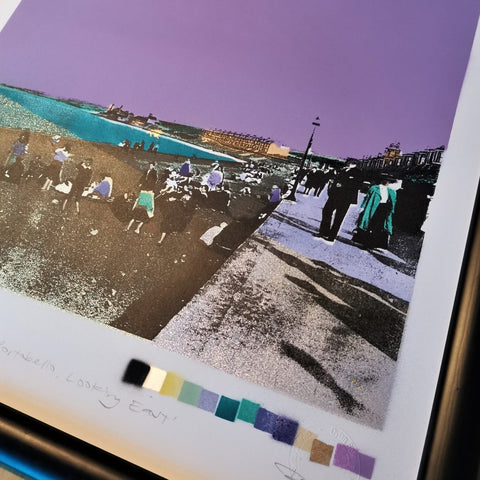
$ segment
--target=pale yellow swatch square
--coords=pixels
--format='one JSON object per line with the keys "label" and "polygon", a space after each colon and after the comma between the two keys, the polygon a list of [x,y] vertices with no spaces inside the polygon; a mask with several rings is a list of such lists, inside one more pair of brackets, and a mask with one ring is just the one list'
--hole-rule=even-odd
{"label": "pale yellow swatch square", "polygon": [[172,372],[167,372],[166,377],[160,390],[160,394],[169,396],[177,398],[180,392],[184,382],[184,379]]}
{"label": "pale yellow swatch square", "polygon": [[167,375],[167,371],[152,366],[142,386],[143,387],[154,391],[159,392],[162,387],[164,382]]}
{"label": "pale yellow swatch square", "polygon": [[297,448],[310,452],[312,447],[313,441],[317,439],[317,435],[310,431],[305,429],[300,426],[297,431],[296,437],[293,445]]}

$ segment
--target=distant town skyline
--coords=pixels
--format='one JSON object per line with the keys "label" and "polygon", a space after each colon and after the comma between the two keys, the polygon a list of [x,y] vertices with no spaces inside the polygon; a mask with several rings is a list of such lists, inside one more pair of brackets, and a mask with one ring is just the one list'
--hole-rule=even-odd
{"label": "distant town skyline", "polygon": [[305,149],[315,116],[320,118],[313,145],[313,152],[338,157],[374,156],[392,142],[399,142],[404,152],[447,144],[480,9],[478,1],[428,0],[413,1],[302,0],[296,3],[267,0],[245,0],[241,2],[217,0],[178,0],[168,3],[163,0],[138,0],[134,2],[113,0],[23,0],[0,35],[0,83],[40,91],[48,95],[85,101],[108,107],[112,103],[140,115],[154,114],[158,119],[209,129],[227,130],[266,137],[299,151]]}

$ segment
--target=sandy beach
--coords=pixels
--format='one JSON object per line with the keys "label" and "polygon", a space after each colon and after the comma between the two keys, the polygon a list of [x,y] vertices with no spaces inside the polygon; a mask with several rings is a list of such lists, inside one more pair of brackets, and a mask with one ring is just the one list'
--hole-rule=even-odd
{"label": "sandy beach", "polygon": [[[61,207],[66,195],[55,190],[41,191],[43,178],[22,179],[20,185],[0,180],[0,286],[49,303],[96,321],[100,321],[145,338],[153,338],[169,320],[198,290],[224,262],[229,253],[210,250],[198,239],[206,230],[223,222],[240,224],[238,244],[249,236],[258,223],[251,222],[266,205],[271,186],[281,180],[278,172],[265,178],[260,185],[251,186],[251,195],[239,194],[242,184],[233,179],[242,166],[225,161],[225,178],[232,191],[231,208],[226,212],[198,206],[182,230],[168,234],[160,246],[157,242],[161,233],[162,207],[156,208],[155,216],[142,230],[140,235],[124,231],[126,223],[121,221],[110,203],[102,200],[84,199],[80,202],[80,214],[76,215],[74,202],[69,202],[64,212]],[[125,193],[138,194],[140,178],[149,161],[155,161],[159,173],[168,167],[179,168],[185,159],[181,157],[128,150],[108,145],[92,143],[64,137],[54,146],[49,135],[31,132],[25,163],[25,171],[36,156],[42,167],[50,164],[55,148],[68,144],[73,155],[63,166],[62,180],[75,177],[77,164],[85,158],[93,158],[93,180],[98,182],[107,174],[113,178],[113,198]],[[0,133],[0,156],[2,167],[12,144],[19,136],[20,130],[1,128]],[[203,175],[211,170],[211,161],[195,159],[191,164]]]}

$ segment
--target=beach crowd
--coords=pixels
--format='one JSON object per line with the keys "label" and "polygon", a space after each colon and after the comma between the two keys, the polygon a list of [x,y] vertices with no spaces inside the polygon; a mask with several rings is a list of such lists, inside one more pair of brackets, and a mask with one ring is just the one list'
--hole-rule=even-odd
{"label": "beach crowd", "polygon": [[[183,231],[193,217],[196,208],[203,207],[228,214],[229,220],[209,228],[199,239],[208,246],[212,245],[216,237],[224,237],[220,247],[229,253],[245,239],[244,231],[249,231],[259,225],[281,200],[281,189],[274,185],[269,195],[262,199],[265,205],[256,215],[233,218],[230,211],[232,192],[226,177],[225,166],[216,161],[211,164],[208,173],[203,172],[186,157],[179,168],[168,167],[160,168],[158,163],[151,161],[132,189],[122,192],[114,191],[114,172],[96,171],[95,159],[87,157],[78,159],[70,143],[57,136],[51,137],[52,155],[50,163],[41,162],[40,157],[29,151],[29,131],[23,131],[11,147],[4,162],[1,179],[19,185],[34,180],[38,183],[41,191],[59,191],[61,208],[67,215],[71,210],[68,205],[74,204],[76,214],[80,215],[81,201],[88,200],[107,202],[116,218],[124,225],[124,230],[140,234],[145,225],[155,220],[159,234],[157,241],[158,245],[162,244],[168,234]],[[238,186],[236,194],[242,196],[252,196],[251,187],[260,185],[265,176],[271,173],[268,167],[250,161],[243,164],[241,168],[230,175],[230,180]]]}
{"label": "beach crowd", "polygon": [[[28,151],[29,132],[24,130],[12,145],[4,162],[2,178],[16,184],[33,179],[40,179],[42,191],[53,189],[64,194],[61,210],[66,211],[69,203],[74,203],[76,213],[80,215],[80,202],[86,198],[110,202],[113,214],[125,225],[124,230],[140,234],[144,225],[160,216],[158,245],[162,243],[169,233],[183,231],[198,207],[205,207],[229,214],[232,197],[229,181],[234,182],[237,187],[235,194],[243,196],[252,196],[252,188],[259,186],[272,171],[267,165],[249,160],[226,181],[225,166],[216,161],[211,165],[208,173],[203,173],[186,158],[179,168],[167,167],[160,169],[155,162],[151,162],[141,176],[134,190],[112,194],[114,180],[111,172],[95,172],[93,158],[76,159],[70,144],[57,136],[52,137],[52,159],[48,165],[43,164],[39,157]],[[231,251],[245,238],[244,230],[253,231],[282,200],[290,195],[296,179],[303,191],[298,194],[319,196],[325,189],[328,197],[323,207],[319,228],[313,237],[331,246],[338,237],[342,223],[351,205],[356,205],[360,190],[365,193],[352,237],[353,243],[364,248],[373,249],[388,249],[393,230],[394,215],[397,205],[397,191],[402,188],[402,181],[384,173],[370,181],[366,180],[356,161],[352,159],[342,165],[318,164],[306,169],[292,168],[281,186],[273,185],[265,201],[265,207],[253,217],[246,216],[213,226],[200,240],[211,246],[217,236],[226,250]],[[76,174],[65,175],[65,164],[75,162]],[[24,162],[27,155],[30,161]]]}

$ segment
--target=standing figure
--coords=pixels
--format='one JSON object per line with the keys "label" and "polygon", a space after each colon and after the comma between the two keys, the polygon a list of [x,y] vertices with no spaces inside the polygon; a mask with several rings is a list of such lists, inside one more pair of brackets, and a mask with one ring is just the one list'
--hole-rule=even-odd
{"label": "standing figure", "polygon": [[153,191],[155,186],[157,182],[158,177],[157,172],[155,168],[155,164],[151,161],[148,168],[141,177],[139,185],[142,190],[149,191]]}
{"label": "standing figure", "polygon": [[[328,192],[328,198],[322,212],[322,218],[319,231],[315,236],[319,237],[329,244],[333,244],[337,236],[344,219],[351,204],[356,204],[358,200],[358,192],[360,185],[361,172],[357,167],[357,162],[352,160],[348,163],[347,167],[343,168],[334,179],[330,180]],[[332,224],[332,217],[334,214],[334,219]]]}
{"label": "standing figure", "polygon": [[388,249],[389,239],[393,232],[392,225],[392,217],[395,209],[396,199],[396,191],[389,187],[390,179],[386,178],[381,180],[380,184],[370,187],[361,205],[361,212],[357,221],[358,227],[355,232],[352,240],[356,242],[361,243],[368,248],[373,248]]}
{"label": "standing figure", "polygon": [[81,198],[86,187],[90,186],[92,175],[92,160],[93,159],[89,158],[83,161],[82,161],[78,168],[78,172],[71,189],[69,194],[63,203],[62,210],[65,210],[69,198],[71,198],[75,201],[76,209],[77,214],[79,214],[79,202]]}
{"label": "standing figure", "polygon": [[333,176],[333,167],[326,167],[328,168],[319,169],[316,173],[314,181],[314,196],[319,197],[324,188],[327,183]]}
{"label": "standing figure", "polygon": [[143,225],[148,222],[153,218],[154,214],[154,191],[146,191],[142,190],[134,204],[133,209],[133,215],[130,221],[125,229],[125,232],[129,230],[135,221],[139,222],[136,229],[135,228],[135,233],[140,234],[140,230]]}
{"label": "standing figure", "polygon": [[20,156],[26,155],[28,151],[29,131],[27,130],[22,132],[18,139],[12,145],[9,150],[4,166],[7,170],[10,165],[12,165],[17,157]]}
{"label": "standing figure", "polygon": [[44,185],[42,186],[42,190],[49,190],[52,185],[56,185],[61,183],[61,173],[64,162],[70,157],[72,156],[69,150],[69,145],[64,147],[56,149],[54,155],[53,160],[47,168],[45,174],[46,179]]}
{"label": "standing figure", "polygon": [[303,194],[308,195],[309,195],[311,189],[316,187],[315,186],[315,182],[317,175],[318,170],[314,166],[306,175],[306,180],[304,184],[304,190]]}

